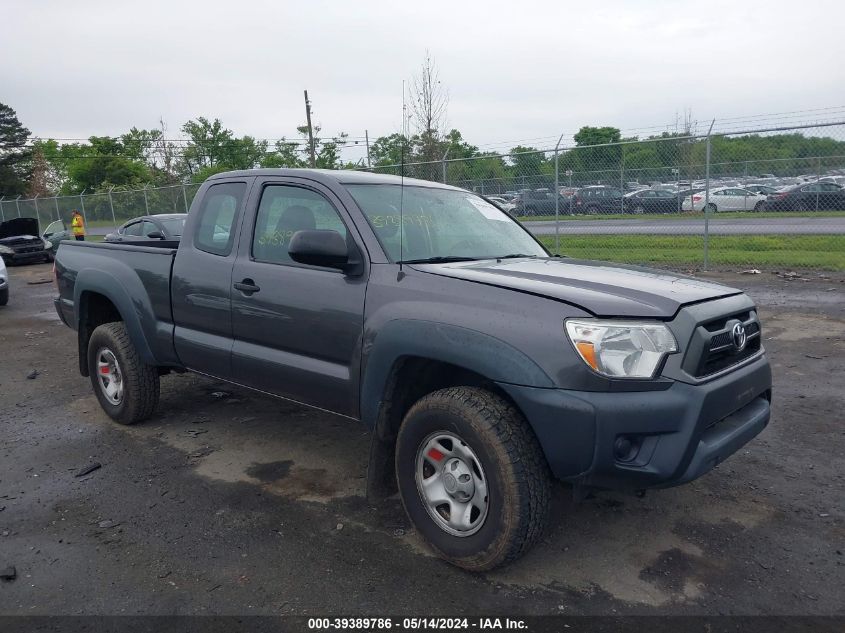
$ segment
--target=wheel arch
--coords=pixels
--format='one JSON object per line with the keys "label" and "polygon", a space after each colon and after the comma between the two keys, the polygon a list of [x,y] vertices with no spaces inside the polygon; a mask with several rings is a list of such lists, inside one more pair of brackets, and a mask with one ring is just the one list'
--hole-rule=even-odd
{"label": "wheel arch", "polygon": [[385,498],[395,492],[395,483],[393,458],[397,431],[408,409],[418,400],[429,393],[451,386],[471,386],[484,388],[507,401],[522,413],[516,402],[497,383],[515,383],[538,387],[553,387],[553,382],[530,358],[506,343],[490,335],[460,327],[422,321],[391,321],[377,336],[367,359],[361,389],[361,420],[373,431],[368,470],[368,497],[375,499]]}
{"label": "wheel arch", "polygon": [[75,286],[74,304],[76,313],[80,372],[83,376],[88,376],[87,346],[91,335],[97,326],[110,322],[120,321],[124,323],[129,336],[143,362],[150,365],[156,365],[155,357],[150,347],[142,325],[140,312],[152,316],[153,312],[143,286],[133,296],[113,277],[103,270],[86,270],[79,273]]}

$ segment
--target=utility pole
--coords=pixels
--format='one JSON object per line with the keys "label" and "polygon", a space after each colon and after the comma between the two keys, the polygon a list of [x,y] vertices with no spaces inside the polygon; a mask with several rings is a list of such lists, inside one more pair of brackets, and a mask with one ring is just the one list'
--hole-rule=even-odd
{"label": "utility pole", "polygon": [[367,167],[369,168],[371,167],[370,154],[370,148],[368,134],[368,130],[365,130],[365,140],[366,144],[367,160]]}
{"label": "utility pole", "polygon": [[307,90],[305,90],[304,93],[309,142],[310,162],[311,169],[316,167],[315,149],[311,117],[311,110]]}

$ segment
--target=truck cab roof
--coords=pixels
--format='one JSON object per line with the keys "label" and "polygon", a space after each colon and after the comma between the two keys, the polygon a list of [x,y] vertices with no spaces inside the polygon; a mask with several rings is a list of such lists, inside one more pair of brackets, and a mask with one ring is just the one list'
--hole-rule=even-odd
{"label": "truck cab roof", "polygon": [[218,173],[210,177],[208,181],[226,180],[234,178],[257,177],[292,177],[307,178],[323,183],[392,185],[399,185],[460,190],[460,188],[432,181],[386,174],[353,170],[336,170],[301,168],[259,168],[261,169],[238,170]]}

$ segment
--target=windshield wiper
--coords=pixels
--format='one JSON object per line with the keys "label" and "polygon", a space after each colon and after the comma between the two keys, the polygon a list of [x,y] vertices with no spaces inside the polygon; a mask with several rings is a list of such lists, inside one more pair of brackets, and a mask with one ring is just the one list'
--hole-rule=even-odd
{"label": "windshield wiper", "polygon": [[539,256],[535,255],[532,255],[516,253],[514,254],[510,254],[497,257],[495,258],[497,259],[520,258],[535,258]]}
{"label": "windshield wiper", "polygon": [[478,258],[466,256],[438,256],[434,257],[404,260],[396,263],[409,264],[434,263],[460,262],[463,261],[477,261]]}

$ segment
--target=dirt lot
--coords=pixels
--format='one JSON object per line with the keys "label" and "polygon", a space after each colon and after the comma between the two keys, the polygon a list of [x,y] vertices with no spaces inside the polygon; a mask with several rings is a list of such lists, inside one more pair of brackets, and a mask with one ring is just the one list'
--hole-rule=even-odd
{"label": "dirt lot", "polygon": [[[434,559],[412,531],[396,501],[374,509],[363,498],[369,435],[357,424],[190,375],[166,376],[158,415],[137,427],[120,427],[101,413],[88,382],[78,374],[74,333],[59,322],[52,308],[53,287],[48,266],[13,267],[10,305],[0,312],[0,569],[14,564],[18,578],[0,584],[0,614],[478,614],[505,613],[522,614],[845,614],[845,393],[845,284],[841,278],[786,281],[774,275],[708,274],[747,289],[759,303],[775,378],[774,416],[770,428],[726,463],[690,486],[649,493],[645,498],[608,494],[575,504],[565,486],[559,486],[551,530],[544,542],[518,563],[495,573],[473,576]],[[93,461],[103,466],[82,478],[74,475]]]}

